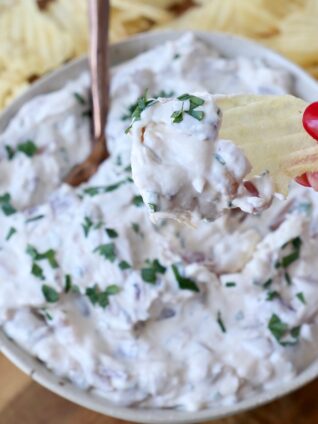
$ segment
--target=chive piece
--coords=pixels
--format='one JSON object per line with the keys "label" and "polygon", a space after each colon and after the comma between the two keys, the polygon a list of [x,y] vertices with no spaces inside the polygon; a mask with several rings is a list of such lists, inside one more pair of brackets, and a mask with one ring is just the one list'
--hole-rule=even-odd
{"label": "chive piece", "polygon": [[285,279],[288,285],[290,286],[292,283],[291,277],[290,276],[288,272],[286,271],[284,274]]}
{"label": "chive piece", "polygon": [[52,287],[48,285],[43,285],[42,288],[42,292],[47,302],[52,303],[56,303],[59,299],[59,295],[56,290]]}
{"label": "chive piece", "polygon": [[12,160],[15,154],[15,150],[10,146],[9,145],[5,145],[5,149],[9,160]]}
{"label": "chive piece", "polygon": [[266,289],[270,287],[272,283],[272,279],[271,278],[269,279],[264,283],[262,285],[263,288]]}
{"label": "chive piece", "polygon": [[281,342],[282,337],[285,335],[288,330],[288,328],[287,324],[282,321],[281,320],[276,314],[273,314],[268,324],[268,329],[269,329],[271,333],[278,342]]}
{"label": "chive piece", "polygon": [[190,290],[195,292],[199,292],[200,291],[198,287],[194,281],[189,278],[185,277],[183,277],[180,273],[177,265],[175,264],[172,265],[172,270],[177,281],[180,289],[186,290]]}
{"label": "chive piece", "polygon": [[219,324],[220,328],[223,333],[226,333],[226,328],[223,321],[221,316],[221,312],[219,311],[218,310],[217,317],[217,323]]}
{"label": "chive piece", "polygon": [[140,207],[144,205],[144,204],[142,196],[138,195],[137,195],[133,197],[132,201],[133,205],[137,206],[135,207]]}
{"label": "chive piece", "polygon": [[31,157],[32,157],[37,153],[38,149],[34,142],[30,140],[27,140],[26,142],[18,144],[17,148],[17,152],[18,151],[25,154],[26,156]]}
{"label": "chive piece", "polygon": [[236,285],[236,283],[234,282],[226,282],[225,285],[227,287],[235,287]]}
{"label": "chive piece", "polygon": [[127,261],[123,260],[119,262],[119,268],[122,270],[130,269],[131,267],[131,266]]}
{"label": "chive piece", "polygon": [[38,264],[34,263],[32,265],[31,272],[33,275],[41,280],[43,280],[45,279],[44,275],[43,270]]}
{"label": "chive piece", "polygon": [[267,297],[266,299],[267,301],[271,301],[275,299],[275,298],[279,298],[280,296],[279,292],[275,291],[270,291],[267,293]]}
{"label": "chive piece", "polygon": [[6,216],[9,216],[16,213],[16,209],[11,205],[11,197],[9,193],[6,193],[0,196],[0,206],[3,212]]}
{"label": "chive piece", "polygon": [[65,277],[65,284],[64,289],[65,293],[67,293],[71,290],[72,286],[72,279],[71,275],[67,274]]}
{"label": "chive piece", "polygon": [[17,231],[14,227],[10,227],[10,228],[6,236],[5,240],[8,241]]}
{"label": "chive piece", "polygon": [[113,238],[117,238],[118,236],[117,230],[116,232],[114,229],[110,228],[106,228],[105,230],[108,236],[113,239]]}
{"label": "chive piece", "polygon": [[45,215],[38,215],[36,216],[35,216],[26,220],[25,223],[28,223],[36,221],[41,219],[44,218]]}
{"label": "chive piece", "polygon": [[102,244],[96,247],[93,252],[96,252],[103,257],[111,262],[114,262],[116,258],[116,253],[115,244],[113,243],[110,243],[106,244]]}
{"label": "chive piece", "polygon": [[296,294],[296,297],[304,304],[306,304],[307,303],[305,298],[303,292],[300,292]]}
{"label": "chive piece", "polygon": [[93,223],[89,216],[85,216],[84,219],[84,223],[82,223],[82,226],[85,237],[87,238],[91,229],[93,225]]}
{"label": "chive piece", "polygon": [[86,105],[86,101],[82,95],[76,92],[73,93],[75,98],[78,102],[78,103],[82,105]]}

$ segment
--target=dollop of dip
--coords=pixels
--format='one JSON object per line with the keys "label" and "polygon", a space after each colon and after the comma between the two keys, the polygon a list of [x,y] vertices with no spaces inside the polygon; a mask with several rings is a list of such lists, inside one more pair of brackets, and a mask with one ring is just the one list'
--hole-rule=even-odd
{"label": "dollop of dip", "polygon": [[[189,34],[145,53],[112,70],[111,105],[107,134],[111,155],[89,182],[75,189],[62,183],[62,178],[74,164],[88,155],[90,146],[90,126],[89,79],[86,73],[57,91],[34,98],[16,114],[0,137],[0,315],[1,337],[9,337],[59,377],[117,404],[145,408],[172,408],[196,410],[235,403],[293,379],[316,359],[318,352],[318,198],[316,193],[301,187],[292,187],[287,201],[275,201],[265,212],[252,215],[236,209],[227,210],[213,222],[199,221],[196,230],[172,220],[162,220],[155,226],[149,221],[148,210],[132,180],[130,163],[131,137],[125,133],[137,101],[148,90],[149,98],[177,97],[185,93],[284,93],[293,91],[292,79],[286,72],[272,67],[260,60],[241,57],[233,59],[223,58],[212,46]],[[180,108],[180,102],[169,101],[173,110]],[[217,112],[211,102],[208,106],[216,120]],[[190,125],[198,125],[194,118]],[[222,149],[224,159],[229,160]]]}
{"label": "dollop of dip", "polygon": [[143,99],[134,112],[132,123],[127,132],[132,132],[132,153],[131,160],[133,180],[150,212],[150,216],[155,223],[160,219],[171,218],[187,222],[191,221],[191,216],[213,220],[220,216],[226,209],[238,207],[243,211],[250,213],[257,213],[270,206],[273,196],[273,186],[270,175],[266,172],[252,180],[244,180],[252,168],[242,150],[229,140],[217,139],[222,120],[222,114],[215,101],[215,95],[204,93],[186,93],[175,98]]}

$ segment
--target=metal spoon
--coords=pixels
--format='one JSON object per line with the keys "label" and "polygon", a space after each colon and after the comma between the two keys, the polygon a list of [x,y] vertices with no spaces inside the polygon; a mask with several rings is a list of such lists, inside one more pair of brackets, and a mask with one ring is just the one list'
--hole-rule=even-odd
{"label": "metal spoon", "polygon": [[75,166],[66,177],[64,181],[72,186],[76,186],[88,180],[97,170],[100,163],[106,159],[109,155],[106,145],[105,132],[109,103],[109,70],[108,47],[109,9],[109,0],[89,0],[90,34],[90,52],[89,57],[91,77],[91,86],[93,117],[93,132],[92,149],[90,154],[86,160],[80,164]]}

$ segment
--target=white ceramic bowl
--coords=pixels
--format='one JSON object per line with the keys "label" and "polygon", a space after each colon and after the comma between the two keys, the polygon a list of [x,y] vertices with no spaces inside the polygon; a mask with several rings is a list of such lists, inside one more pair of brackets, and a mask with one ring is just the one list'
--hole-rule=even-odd
{"label": "white ceramic bowl", "polygon": [[[318,376],[318,360],[305,369],[292,381],[283,384],[270,391],[255,395],[239,403],[229,406],[216,407],[198,412],[190,412],[171,410],[140,409],[117,406],[96,395],[81,390],[50,372],[42,363],[21,349],[0,330],[0,349],[15,365],[28,374],[36,381],[53,392],[80,405],[101,413],[135,422],[151,424],[160,423],[178,423],[183,424],[200,422],[230,415],[267,403],[300,387],[309,382]],[[295,94],[309,101],[318,100],[318,83],[297,66],[273,52],[253,42],[234,36],[218,33],[196,33],[200,38],[216,47],[224,56],[231,57],[241,56],[263,58],[270,64],[287,70],[295,77]],[[67,81],[78,76],[87,66],[87,60],[82,58],[67,65],[48,76],[38,81],[24,94],[12,103],[0,116],[0,132],[2,132],[10,120],[24,103],[39,94],[46,93],[59,88]],[[140,35],[123,42],[111,46],[110,53],[112,66],[118,64],[154,46],[161,44],[167,40],[175,39],[183,33],[174,30]]]}

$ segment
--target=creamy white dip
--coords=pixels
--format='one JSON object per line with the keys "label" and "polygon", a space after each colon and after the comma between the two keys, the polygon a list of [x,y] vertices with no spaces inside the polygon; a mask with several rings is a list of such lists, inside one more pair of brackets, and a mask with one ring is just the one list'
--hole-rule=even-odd
{"label": "creamy white dip", "polygon": [[291,78],[284,71],[273,69],[260,60],[222,58],[215,49],[188,35],[144,54],[114,70],[112,81],[112,104],[107,132],[111,155],[88,184],[75,189],[59,183],[71,165],[86,156],[89,148],[88,77],[84,75],[57,92],[36,98],[24,106],[1,136],[0,188],[0,322],[4,331],[24,349],[44,362],[50,370],[80,387],[123,405],[194,410],[222,404],[230,404],[293,378],[318,355],[318,281],[316,267],[318,252],[318,196],[310,190],[294,186],[285,202],[276,202],[264,213],[251,216],[236,210],[228,212],[214,222],[198,222],[197,229],[187,228],[173,221],[164,221],[154,226],[131,178],[130,163],[130,137],[124,133],[130,121],[129,107],[148,89],[150,96],[157,96],[161,90],[179,95],[186,92],[237,93],[284,93],[292,90]]}
{"label": "creamy white dip", "polygon": [[270,206],[273,196],[273,185],[270,176],[267,172],[248,181],[243,181],[252,168],[243,151],[230,140],[223,140],[218,138],[220,127],[222,123],[222,112],[217,105],[217,96],[205,92],[201,93],[186,93],[174,98],[143,99],[134,111],[131,125],[127,130],[132,136],[132,151],[131,162],[133,179],[142,197],[150,212],[150,216],[155,223],[164,218],[171,218],[187,222],[191,221],[193,216],[212,220],[217,218],[227,209],[239,206],[241,210],[251,213],[257,213]]}

